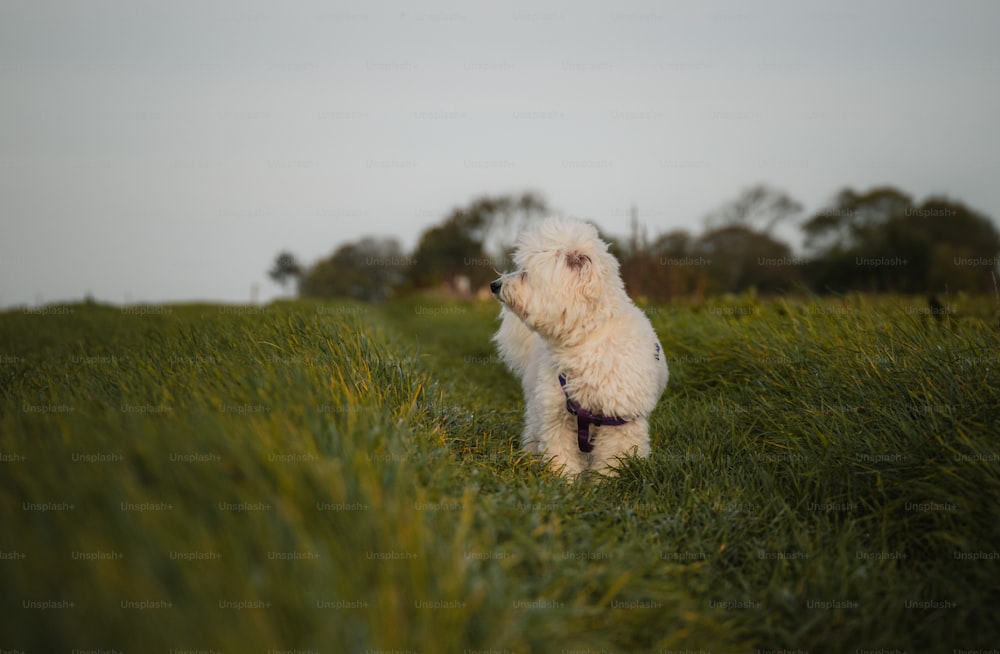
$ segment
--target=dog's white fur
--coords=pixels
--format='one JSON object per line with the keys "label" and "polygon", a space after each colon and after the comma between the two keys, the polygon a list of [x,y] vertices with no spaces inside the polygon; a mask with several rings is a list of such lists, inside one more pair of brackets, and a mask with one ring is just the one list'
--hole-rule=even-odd
{"label": "dog's white fur", "polygon": [[[526,408],[522,445],[526,451],[547,456],[552,467],[572,477],[587,469],[611,474],[622,456],[633,455],[644,457],[650,454],[648,419],[668,381],[667,361],[647,316],[628,298],[619,274],[619,264],[591,224],[553,216],[520,237],[513,260],[518,269],[493,282],[490,287],[501,302],[501,325],[494,338],[503,361],[522,379]],[[568,411],[566,397],[557,377],[565,374],[567,394],[581,406],[594,414],[627,419],[626,425],[589,427],[594,451],[584,454],[578,447],[576,417]]]}

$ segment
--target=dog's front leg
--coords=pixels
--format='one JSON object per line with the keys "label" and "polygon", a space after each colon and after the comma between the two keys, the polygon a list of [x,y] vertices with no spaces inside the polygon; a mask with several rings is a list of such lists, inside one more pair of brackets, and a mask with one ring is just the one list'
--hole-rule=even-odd
{"label": "dog's front leg", "polygon": [[615,476],[622,459],[629,456],[636,456],[642,458],[648,457],[650,453],[650,448],[647,419],[639,418],[620,426],[612,426],[599,427],[593,439],[594,448],[591,468],[595,471],[607,476]]}
{"label": "dog's front leg", "polygon": [[554,470],[570,478],[574,477],[587,468],[589,463],[589,455],[580,451],[576,434],[575,421],[571,420],[572,416],[563,410],[549,417],[546,423],[546,427],[539,440],[543,450],[542,454],[548,459],[549,466]]}

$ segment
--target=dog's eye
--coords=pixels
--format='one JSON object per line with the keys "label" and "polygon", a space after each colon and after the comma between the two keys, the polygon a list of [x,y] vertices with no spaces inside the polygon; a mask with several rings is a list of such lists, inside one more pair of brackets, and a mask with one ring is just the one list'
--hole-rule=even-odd
{"label": "dog's eye", "polygon": [[527,276],[527,272],[526,271],[522,271],[520,275],[520,279],[523,283],[525,281]]}

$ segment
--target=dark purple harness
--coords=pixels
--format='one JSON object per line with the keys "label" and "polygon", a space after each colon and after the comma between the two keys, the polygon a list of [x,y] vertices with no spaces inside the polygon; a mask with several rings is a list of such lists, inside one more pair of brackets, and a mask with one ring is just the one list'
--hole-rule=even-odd
{"label": "dark purple harness", "polygon": [[579,449],[586,453],[593,451],[593,447],[589,437],[589,425],[600,426],[618,426],[626,424],[628,420],[620,418],[595,415],[570,398],[565,388],[566,384],[565,375],[559,374],[559,381],[566,397],[566,409],[577,418],[577,434]]}
{"label": "dark purple harness", "polygon": [[[589,437],[589,425],[600,426],[620,426],[630,422],[627,419],[595,415],[572,399],[566,390],[566,377],[560,373],[559,381],[566,397],[566,409],[577,418],[577,435],[579,449],[583,452],[588,453],[592,451],[593,447]],[[660,343],[656,343],[654,359],[659,360],[661,351]]]}

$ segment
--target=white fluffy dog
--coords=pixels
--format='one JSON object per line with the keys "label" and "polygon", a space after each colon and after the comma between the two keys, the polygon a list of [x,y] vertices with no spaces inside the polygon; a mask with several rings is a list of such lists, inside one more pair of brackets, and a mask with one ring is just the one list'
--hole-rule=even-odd
{"label": "white fluffy dog", "polygon": [[553,216],[519,237],[514,259],[519,271],[504,275],[491,284],[491,290],[502,303],[500,327],[494,338],[504,362],[522,379],[526,408],[522,445],[526,451],[547,456],[552,467],[572,477],[587,469],[611,474],[622,456],[633,455],[645,458],[649,453],[648,418],[669,380],[665,356],[649,320],[625,293],[617,261],[591,224]]}

